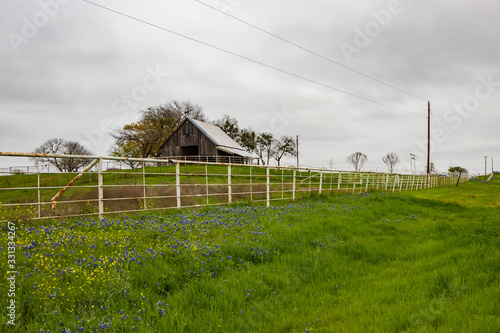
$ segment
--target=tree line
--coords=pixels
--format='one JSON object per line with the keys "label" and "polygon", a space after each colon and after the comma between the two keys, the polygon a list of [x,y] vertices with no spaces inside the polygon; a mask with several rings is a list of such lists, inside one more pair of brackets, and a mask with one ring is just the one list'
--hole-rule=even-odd
{"label": "tree line", "polygon": [[[165,104],[149,107],[145,110],[140,111],[140,117],[138,121],[125,125],[121,128],[114,129],[112,135],[115,141],[109,151],[110,155],[116,157],[141,158],[156,158],[161,156],[161,147],[167,139],[182,123],[187,117],[216,125],[248,152],[256,154],[263,165],[269,165],[271,159],[276,160],[279,166],[284,156],[296,156],[297,152],[296,144],[291,136],[283,136],[279,138],[275,138],[272,133],[258,133],[251,128],[240,128],[236,118],[226,114],[211,122],[204,112],[202,107],[187,101],[182,102],[174,100]],[[77,142],[69,141],[59,138],[51,138],[35,149],[33,153],[46,154],[83,155],[93,155],[93,153]],[[88,161],[81,159],[41,158],[39,161],[52,164],[61,172],[73,172],[85,165]],[[132,169],[140,165],[133,161],[125,161]]]}
{"label": "tree line", "polygon": [[[349,163],[353,166],[356,172],[359,172],[368,160],[367,155],[360,152],[356,152],[348,156],[346,160]],[[382,161],[387,165],[389,173],[393,173],[395,168],[396,164],[400,162],[399,156],[396,153],[392,152],[386,154],[382,157]],[[461,176],[468,173],[468,170],[462,167],[458,166],[450,166],[447,172],[458,174],[457,186],[460,186]],[[435,164],[431,161],[429,173],[432,174],[437,174]]]}
{"label": "tree line", "polygon": [[[115,141],[109,151],[110,155],[116,157],[141,158],[156,158],[161,156],[161,147],[167,139],[182,123],[187,117],[216,125],[248,152],[256,154],[262,165],[269,165],[271,159],[277,160],[278,167],[285,156],[297,156],[297,148],[295,140],[290,136],[282,136],[276,139],[272,133],[259,133],[251,128],[240,128],[236,118],[226,114],[216,120],[210,121],[204,112],[202,107],[187,101],[182,102],[174,100],[165,104],[149,107],[145,110],[140,111],[140,120],[113,130],[112,136]],[[44,154],[77,155],[92,155],[94,153],[75,141],[69,141],[59,138],[51,138],[35,149],[33,153]],[[87,164],[89,160],[74,158],[55,158],[43,157],[35,160],[44,163],[49,163],[55,166],[60,172],[74,172]],[[347,162],[353,166],[356,172],[359,172],[368,160],[367,155],[357,151],[347,157]],[[396,153],[391,152],[382,156],[382,161],[387,165],[389,173],[393,173],[396,165],[401,160]],[[449,167],[449,172],[457,172],[461,175],[468,172],[465,168],[457,167]],[[124,162],[132,168],[136,168],[141,164],[128,160]],[[434,163],[431,163],[431,173],[435,173]]]}

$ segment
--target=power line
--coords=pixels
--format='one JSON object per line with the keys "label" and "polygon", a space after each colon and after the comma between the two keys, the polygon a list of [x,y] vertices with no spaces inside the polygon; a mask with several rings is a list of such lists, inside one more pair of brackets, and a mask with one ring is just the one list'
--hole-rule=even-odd
{"label": "power line", "polygon": [[82,0],[82,1],[95,6],[119,15],[133,20],[167,32],[217,50],[234,56],[254,63],[262,66],[309,82],[333,90],[376,104],[402,112],[408,113],[416,116],[423,117],[425,116],[385,104],[344,90],[336,88],[327,84],[321,83],[303,76],[262,62],[236,53],[211,44],[177,32],[157,25],[141,19],[93,2],[88,0]]}
{"label": "power line", "polygon": [[[455,145],[464,152],[468,154],[469,156],[474,157],[478,157],[479,155],[473,153],[474,150],[467,145],[455,131],[443,118],[440,114],[441,113],[437,112],[438,115],[442,121],[458,139],[463,146],[467,149],[467,151],[465,150],[461,147],[456,144]],[[434,110],[437,111],[436,109],[434,106]]]}
{"label": "power line", "polygon": [[[448,157],[451,166],[453,163],[448,150],[446,146],[445,141],[442,137],[441,140],[441,141]],[[432,124],[436,129],[440,130],[439,126],[438,126],[435,118],[433,114],[434,114],[432,111],[431,115],[433,120],[434,120]]]}
{"label": "power line", "polygon": [[220,9],[205,3],[199,0],[193,0],[196,2],[214,10],[255,29],[260,31],[284,42],[294,46],[302,50],[328,61],[345,69],[367,78],[384,85],[402,92],[414,97],[422,100],[426,101],[428,100],[424,98],[385,82],[340,63],[330,58],[320,54],[296,43],[286,39],[282,37],[257,26],[256,25],[241,19],[226,12]]}
{"label": "power line", "polygon": [[[453,145],[461,151],[469,156],[470,157],[475,158],[480,155],[476,155],[471,152],[473,151],[469,151],[465,149],[459,145],[453,140],[449,141],[454,144]],[[451,137],[448,136],[446,137],[451,139]],[[444,143],[444,139],[442,139],[443,144]],[[459,139],[461,138],[457,136]],[[442,131],[442,128],[441,129]]]}

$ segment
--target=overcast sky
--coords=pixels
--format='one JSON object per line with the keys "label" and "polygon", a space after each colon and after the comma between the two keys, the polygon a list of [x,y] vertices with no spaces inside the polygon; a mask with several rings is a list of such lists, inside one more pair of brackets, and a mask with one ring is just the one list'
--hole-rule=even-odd
{"label": "overcast sky", "polygon": [[[431,159],[442,172],[452,165],[460,165],[472,172],[484,172],[484,156],[489,156],[487,169],[491,170],[491,156],[500,167],[500,37],[500,2],[488,0],[357,1],[239,0],[202,0],[207,4],[322,56],[318,56],[257,30],[194,0],[146,1],[121,1],[95,0],[96,4],[144,21],[144,23],[81,0],[1,0],[0,5],[0,151],[30,152],[52,136],[79,141],[96,154],[106,156],[113,141],[110,135],[113,129],[137,120],[141,109],[175,100],[190,101],[201,106],[211,120],[227,114],[237,118],[241,127],[251,127],[257,131],[272,131],[275,136],[299,135],[301,164],[347,169],[346,156],[358,150],[368,155],[366,170],[386,170],[380,156],[393,151],[402,156],[399,171],[409,170],[409,153],[417,154],[417,169],[424,170],[427,133],[427,101],[431,101],[433,138]],[[236,56],[172,33],[172,31],[242,56]],[[334,62],[360,72],[363,76],[338,65]],[[7,161],[22,166],[26,161]],[[392,88],[365,76],[397,87]],[[0,158],[0,167],[8,160]]]}

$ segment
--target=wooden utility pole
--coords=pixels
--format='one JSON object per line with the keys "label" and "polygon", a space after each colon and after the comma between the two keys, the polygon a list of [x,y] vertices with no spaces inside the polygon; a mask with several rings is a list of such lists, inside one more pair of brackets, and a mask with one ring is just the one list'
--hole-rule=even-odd
{"label": "wooden utility pole", "polygon": [[297,135],[296,138],[296,149],[297,151],[296,150],[297,156],[297,167],[299,167],[299,135]]}
{"label": "wooden utility pole", "polygon": [[485,156],[485,180],[486,182],[487,174],[487,156]]}
{"label": "wooden utility pole", "polygon": [[410,153],[410,171],[412,175],[415,173],[416,173],[416,167],[415,154]]}
{"label": "wooden utility pole", "polygon": [[427,159],[427,186],[429,186],[430,168],[430,119],[431,113],[430,100],[428,103],[428,140]]}

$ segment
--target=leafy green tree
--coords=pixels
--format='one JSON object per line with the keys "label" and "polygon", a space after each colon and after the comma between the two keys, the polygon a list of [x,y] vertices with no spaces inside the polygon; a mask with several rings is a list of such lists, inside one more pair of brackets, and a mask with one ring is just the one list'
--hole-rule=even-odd
{"label": "leafy green tree", "polygon": [[222,117],[212,122],[212,124],[219,127],[230,137],[235,141],[239,141],[240,130],[237,119],[226,114],[225,113]]}
{"label": "leafy green tree", "polygon": [[[112,147],[110,151],[110,155],[114,157],[139,158],[141,158],[141,152],[139,146],[134,142],[121,142],[123,143],[116,144]],[[131,168],[134,169],[140,166],[141,164],[140,162],[131,160],[124,160],[123,163],[127,165]]]}
{"label": "leafy green tree", "polygon": [[242,129],[239,134],[239,138],[238,143],[250,153],[254,152],[257,146],[257,136],[255,132],[250,128],[248,129]]}
{"label": "leafy green tree", "polygon": [[429,169],[430,174],[436,175],[437,174],[438,174],[437,170],[435,166],[435,164],[436,163],[432,162],[430,164],[430,171]]}
{"label": "leafy green tree", "polygon": [[468,172],[468,170],[464,168],[459,166],[454,166],[456,167],[451,167],[447,170],[451,173],[458,173],[458,178],[456,186],[458,187],[459,186],[461,182],[461,178],[462,174],[467,174]]}

